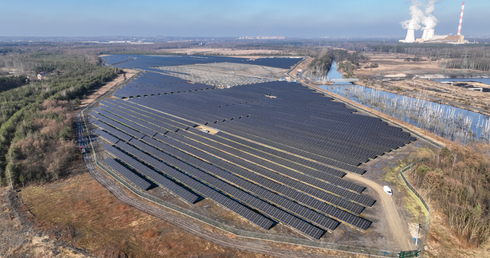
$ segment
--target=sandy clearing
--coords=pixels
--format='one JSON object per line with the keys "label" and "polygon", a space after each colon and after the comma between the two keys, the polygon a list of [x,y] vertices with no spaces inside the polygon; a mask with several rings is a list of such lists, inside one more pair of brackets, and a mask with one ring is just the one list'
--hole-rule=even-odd
{"label": "sandy clearing", "polygon": [[111,90],[113,87],[122,82],[127,78],[127,80],[139,72],[136,70],[126,69],[122,70],[126,73],[120,74],[113,80],[107,83],[101,87],[87,94],[87,97],[82,100],[81,103],[80,107],[83,108],[85,107],[94,101],[102,95]]}

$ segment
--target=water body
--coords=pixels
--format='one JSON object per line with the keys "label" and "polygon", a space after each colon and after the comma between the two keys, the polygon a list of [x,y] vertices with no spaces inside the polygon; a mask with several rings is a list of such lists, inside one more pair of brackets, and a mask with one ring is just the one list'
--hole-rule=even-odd
{"label": "water body", "polygon": [[[319,86],[324,89],[394,117],[421,128],[432,132],[453,141],[468,143],[474,141],[479,141],[490,142],[490,117],[477,113],[463,109],[458,108],[425,100],[424,96],[415,97],[415,98],[369,88],[358,85],[346,84],[337,84],[333,85]],[[328,74],[329,78],[341,78],[341,74],[337,71],[335,63],[335,70],[333,65]]]}

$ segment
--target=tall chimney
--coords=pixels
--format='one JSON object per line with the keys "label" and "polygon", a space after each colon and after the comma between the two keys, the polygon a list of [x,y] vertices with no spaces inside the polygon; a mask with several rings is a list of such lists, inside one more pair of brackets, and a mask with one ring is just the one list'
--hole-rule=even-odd
{"label": "tall chimney", "polygon": [[404,42],[407,43],[411,43],[415,41],[415,36],[414,34],[415,30],[413,29],[408,29],[407,32],[407,34]]}
{"label": "tall chimney", "polygon": [[428,29],[424,29],[423,31],[423,35],[422,38],[423,40],[427,40]]}
{"label": "tall chimney", "polygon": [[461,30],[463,15],[465,2],[463,2],[461,14],[459,24],[458,31],[457,35],[461,35]]}

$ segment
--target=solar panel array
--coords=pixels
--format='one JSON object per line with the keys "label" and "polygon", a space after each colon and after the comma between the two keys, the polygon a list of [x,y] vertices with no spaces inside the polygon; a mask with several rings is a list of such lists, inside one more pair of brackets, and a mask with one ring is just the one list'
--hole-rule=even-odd
{"label": "solar panel array", "polygon": [[172,94],[189,93],[197,91],[208,90],[215,88],[208,85],[196,83],[191,83],[186,80],[166,75],[156,71],[146,71],[146,72],[133,79],[127,84],[120,88],[114,95],[115,97],[124,98],[131,98],[153,96]]}
{"label": "solar panel array", "polygon": [[273,67],[287,69],[299,62],[302,59],[296,58],[259,58],[255,59],[245,58],[225,57],[215,56],[199,56],[195,55],[191,56],[165,55],[160,56],[128,55],[112,55],[108,56],[102,57],[107,63],[120,68],[129,68],[148,69],[149,67],[166,66],[188,65],[195,64],[224,63],[222,62],[235,63],[239,63],[256,65]]}
{"label": "solar panel array", "polygon": [[[362,174],[367,172],[358,165],[415,140],[409,134],[378,119],[358,114],[341,104],[299,85],[285,82],[269,82],[260,84],[241,86],[228,89],[215,89],[156,95],[126,100],[107,99],[91,112],[95,126],[100,127],[95,132],[114,145],[103,146],[119,160],[108,160],[112,167],[124,168],[129,180],[133,181],[128,171],[168,189],[192,204],[203,198],[208,198],[233,211],[263,228],[268,229],[278,222],[282,223],[309,237],[318,239],[328,231],[334,230],[341,222],[364,231],[373,223],[360,215],[368,207],[372,207],[376,201],[363,193],[366,187],[343,179],[346,172]],[[149,79],[155,86],[173,80],[162,75],[152,74]],[[135,83],[125,87],[137,93],[140,85]],[[216,134],[206,133],[201,130],[218,130]]]}
{"label": "solar panel array", "polygon": [[146,166],[133,157],[110,145],[106,144],[103,148],[115,156],[122,162],[131,167],[157,184],[166,188],[170,190],[175,194],[179,196],[183,199],[190,203],[195,203],[201,199],[201,197],[190,190],[183,187],[152,169]]}
{"label": "solar panel array", "polygon": [[151,187],[151,183],[150,183],[142,177],[138,175],[119,163],[114,160],[110,158],[106,158],[104,161],[107,165],[111,167],[119,173],[128,179],[143,190],[147,190]]}

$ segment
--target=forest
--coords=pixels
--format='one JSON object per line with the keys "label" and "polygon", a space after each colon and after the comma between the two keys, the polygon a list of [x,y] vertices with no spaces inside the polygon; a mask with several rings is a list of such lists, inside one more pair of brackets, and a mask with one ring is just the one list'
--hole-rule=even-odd
{"label": "forest", "polygon": [[21,75],[17,76],[4,76],[0,77],[0,92],[1,92],[15,88],[16,88],[25,84],[28,83],[28,80],[26,76],[24,75]]}
{"label": "forest", "polygon": [[443,148],[437,152],[427,151],[425,155],[415,160],[417,164],[416,169],[409,173],[411,182],[420,192],[425,193],[425,198],[441,211],[447,218],[448,225],[458,235],[468,243],[475,246],[481,245],[490,238],[490,150],[488,146],[476,144],[468,146],[454,145],[449,148]]}
{"label": "forest", "polygon": [[0,183],[4,185],[11,183],[16,184],[34,182],[42,183],[56,180],[66,171],[66,167],[75,156],[76,147],[73,135],[73,112],[87,92],[98,87],[111,80],[121,72],[120,69],[100,66],[99,58],[95,54],[89,53],[78,53],[69,49],[47,47],[47,51],[40,52],[33,50],[13,51],[0,56],[0,67],[13,67],[28,74],[43,71],[57,72],[48,80],[36,81],[23,85],[8,84],[15,87],[0,93]]}

